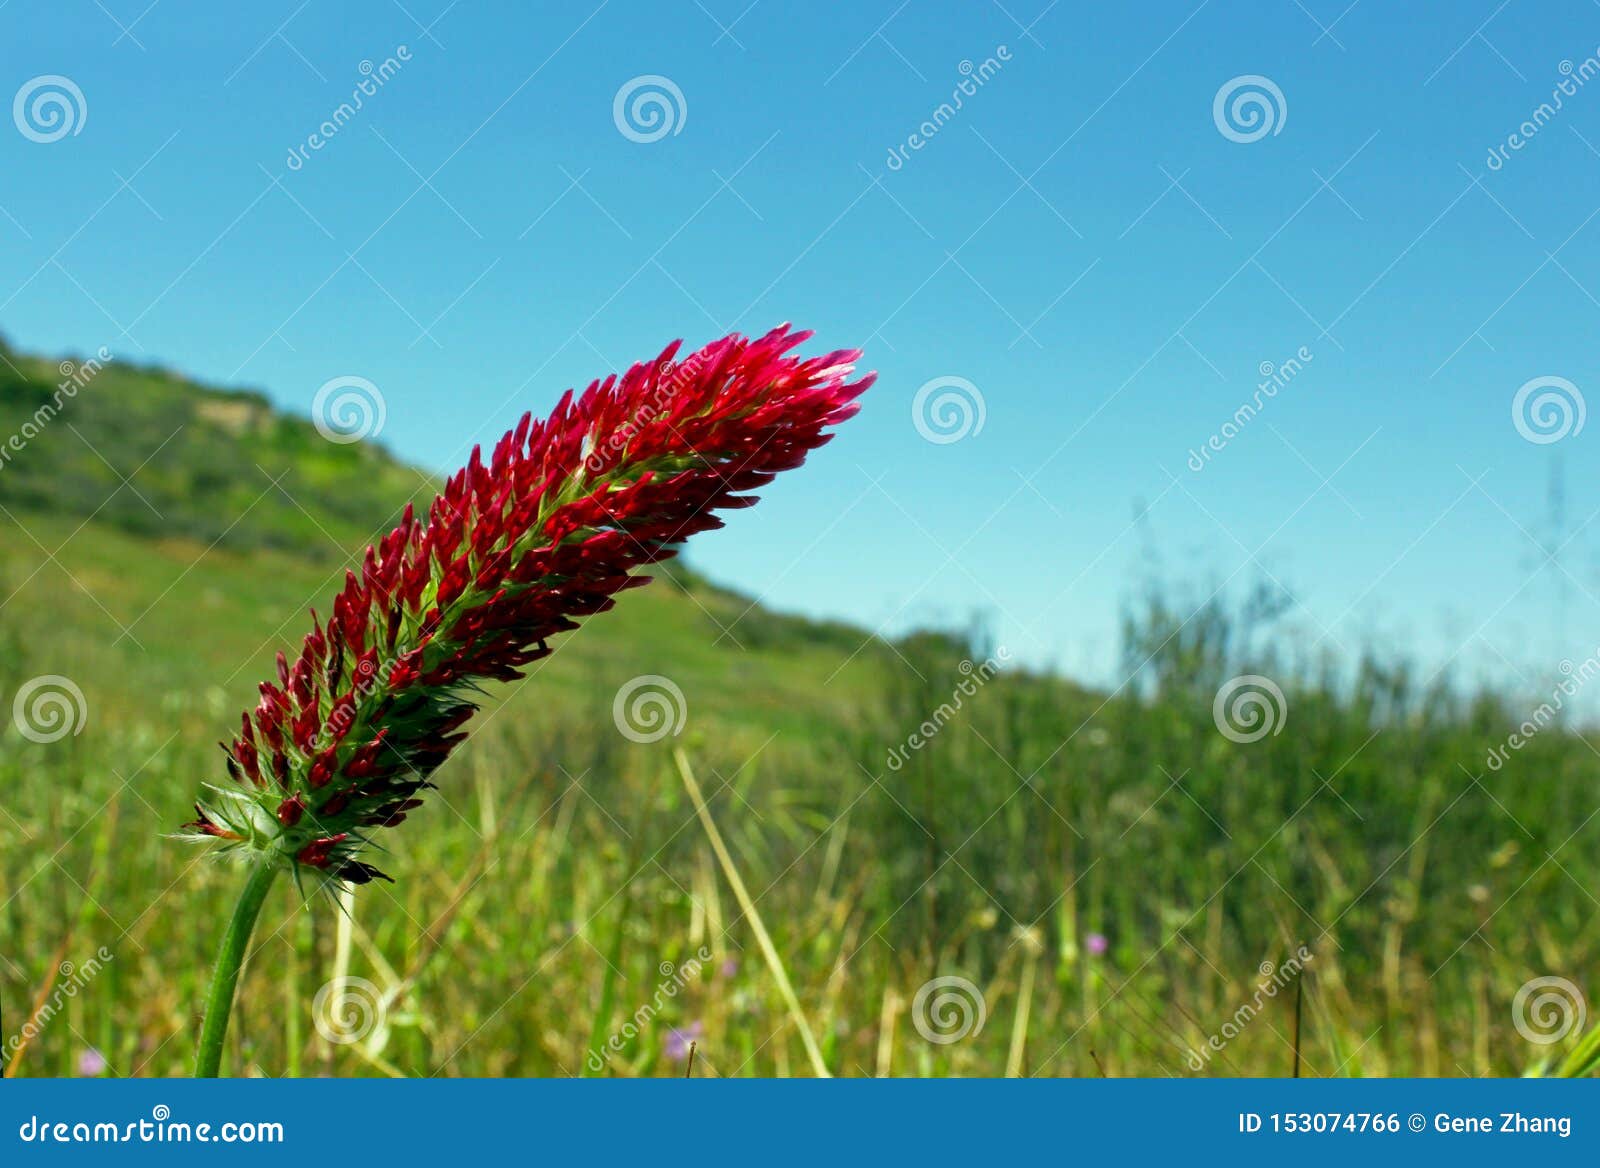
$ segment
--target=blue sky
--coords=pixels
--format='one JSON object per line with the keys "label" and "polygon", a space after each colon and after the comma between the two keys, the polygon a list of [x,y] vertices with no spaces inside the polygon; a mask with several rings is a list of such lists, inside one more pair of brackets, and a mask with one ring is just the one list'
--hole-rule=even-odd
{"label": "blue sky", "polygon": [[[301,413],[329,378],[358,375],[378,385],[388,409],[381,440],[405,458],[440,471],[564,389],[648,355],[676,335],[696,342],[794,319],[830,346],[861,344],[881,381],[840,439],[690,554],[702,569],[779,607],[844,617],[888,632],[983,613],[1016,657],[1114,681],[1118,608],[1151,556],[1170,580],[1237,590],[1268,573],[1295,594],[1294,624],[1335,652],[1373,645],[1515,684],[1592,653],[1600,636],[1593,428],[1530,442],[1512,419],[1517,389],[1535,378],[1564,378],[1579,397],[1598,383],[1592,339],[1600,308],[1600,78],[1580,83],[1600,47],[1600,9],[1590,3],[1286,4],[757,3],[453,4],[424,0],[217,7],[187,0],[13,3],[0,7],[7,96],[50,74],[72,80],[77,133],[0,132],[0,330],[29,351],[111,351],[268,395]],[[962,378],[983,401],[983,425],[954,442],[928,442],[912,415],[919,388],[938,378]],[[618,90],[652,74],[671,80],[673,132],[641,143],[613,119]],[[293,170],[288,157],[400,45],[406,58],[357,114]],[[1310,359],[1196,471],[1189,458],[1256,394],[1262,363],[1280,367],[1304,348]],[[1270,132],[1216,117],[1218,92],[1249,76],[1269,79]],[[1565,78],[1572,92],[1491,170],[1488,160]],[[967,63],[984,81],[943,116]],[[1555,523],[1546,499],[1554,474],[1565,484],[1565,519]],[[931,118],[939,124],[890,168],[889,155]],[[1535,546],[1566,541],[1555,566]]]}

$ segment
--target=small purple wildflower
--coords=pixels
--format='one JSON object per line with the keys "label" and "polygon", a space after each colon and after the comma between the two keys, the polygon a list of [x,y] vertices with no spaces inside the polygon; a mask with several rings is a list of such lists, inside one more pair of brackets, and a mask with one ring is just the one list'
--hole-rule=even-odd
{"label": "small purple wildflower", "polygon": [[669,1030],[663,1052],[669,1060],[680,1062],[686,1060],[689,1054],[691,1043],[698,1042],[704,1033],[703,1023],[697,1020],[682,1028],[673,1028]]}
{"label": "small purple wildflower", "polygon": [[724,959],[719,968],[719,972],[722,977],[730,979],[737,975],[739,968],[739,963],[737,959],[731,956]]}
{"label": "small purple wildflower", "polygon": [[1094,956],[1101,956],[1107,952],[1109,945],[1108,939],[1102,934],[1097,932],[1087,935],[1085,944],[1087,951]]}
{"label": "small purple wildflower", "polygon": [[91,1047],[84,1050],[80,1055],[78,1061],[78,1072],[81,1077],[98,1077],[104,1073],[108,1066],[106,1058],[98,1049]]}

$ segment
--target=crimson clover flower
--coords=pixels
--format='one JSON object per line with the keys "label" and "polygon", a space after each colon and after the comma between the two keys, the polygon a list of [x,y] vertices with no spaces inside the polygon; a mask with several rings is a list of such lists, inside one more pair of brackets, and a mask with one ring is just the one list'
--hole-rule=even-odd
{"label": "crimson clover flower", "polygon": [[750,494],[832,438],[828,428],[852,416],[873,374],[851,380],[859,350],[802,359],[789,353],[812,335],[784,325],[756,340],[731,334],[677,362],[678,341],[654,360],[564,396],[544,422],[525,415],[484,460],[478,447],[420,519],[408,505],[399,526],[366,552],[360,573],[350,572],[325,624],[312,611],[313,627],[294,661],[279,653],[276,680],[262,683],[257,707],[242,714],[239,735],[224,747],[232,786],[209,785],[186,834],[296,872],[359,885],[386,876],[361,858],[376,829],[397,826],[419,805],[433,774],[462,740],[484,682],[520,679],[524,667],[549,653],[549,638],[577,627],[577,619],[610,609],[618,592],[649,580],[633,570],[669,557],[687,536],[722,525],[714,512],[754,504]]}

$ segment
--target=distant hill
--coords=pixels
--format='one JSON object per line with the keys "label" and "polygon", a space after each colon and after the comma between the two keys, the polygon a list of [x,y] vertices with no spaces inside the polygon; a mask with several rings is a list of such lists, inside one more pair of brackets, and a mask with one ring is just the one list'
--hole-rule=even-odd
{"label": "distant hill", "polygon": [[163,370],[88,357],[56,361],[20,355],[0,344],[0,506],[94,521],[140,535],[193,539],[207,546],[288,551],[323,562],[341,558],[389,524],[408,499],[431,496],[434,485],[421,473],[368,443],[338,444],[321,437],[309,420],[280,413],[261,394],[210,389]]}

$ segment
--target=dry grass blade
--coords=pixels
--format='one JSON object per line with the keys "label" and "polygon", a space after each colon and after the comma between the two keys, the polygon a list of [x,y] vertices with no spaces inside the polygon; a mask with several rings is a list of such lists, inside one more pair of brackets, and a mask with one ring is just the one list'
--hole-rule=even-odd
{"label": "dry grass blade", "polygon": [[687,757],[681,748],[674,748],[673,758],[710,843],[744,915],[748,918],[764,957],[777,983],[789,1014],[799,1033],[814,1073],[819,1077],[831,1077],[813,1033],[799,1002],[780,956],[710,814]]}
{"label": "dry grass blade", "polygon": [[73,936],[69,930],[53,956],[47,976],[35,996],[27,1020],[19,1034],[20,1041],[11,1059],[4,1069],[4,1077],[14,1078],[26,1054],[32,1038],[37,1031],[39,1021],[58,979]]}

